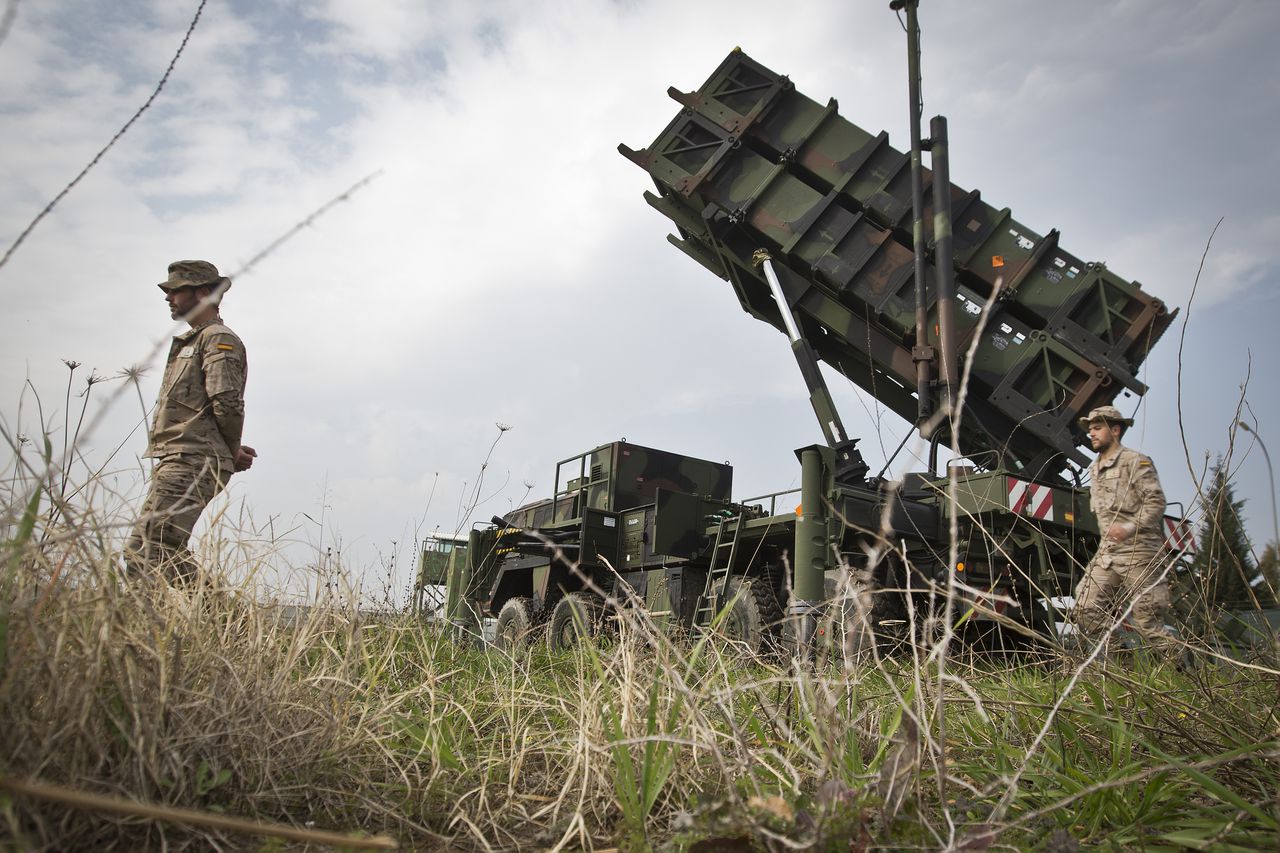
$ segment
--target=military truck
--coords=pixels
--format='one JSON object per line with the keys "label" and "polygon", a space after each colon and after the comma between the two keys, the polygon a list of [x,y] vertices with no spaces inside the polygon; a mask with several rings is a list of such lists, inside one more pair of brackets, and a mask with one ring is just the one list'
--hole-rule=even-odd
{"label": "military truck", "polygon": [[421,544],[409,605],[411,612],[429,619],[443,617],[448,608],[448,578],[458,561],[466,559],[468,537],[451,534],[432,533],[424,537]]}
{"label": "military truck", "polygon": [[[726,604],[732,605],[719,623],[726,634],[755,652],[788,637],[803,647],[841,627],[831,596],[838,579],[849,580],[873,639],[897,642],[948,594],[952,616],[965,623],[994,622],[1049,633],[1055,620],[1050,603],[1069,593],[1099,539],[1081,477],[1087,438],[1076,421],[1126,391],[1143,394],[1137,369],[1176,314],[1135,283],[1063,249],[1056,230],[1041,234],[948,180],[945,120],[932,122],[931,170],[920,165],[918,139],[908,154],[843,118],[834,99],[822,106],[796,90],[790,81],[735,48],[696,92],[668,91],[681,109],[648,148],[618,150],[648,173],[657,188],[645,200],[675,224],[674,245],[731,286],[745,312],[787,334],[827,443],[796,450],[802,489],[738,501],[731,495],[731,466],[616,440],[559,462],[552,495],[471,530],[467,559],[449,579],[458,594],[448,616],[463,627],[496,616],[496,643],[512,648],[543,632],[557,649],[599,629],[610,608],[645,607],[653,618],[688,631],[706,630]],[[930,440],[929,468],[892,482],[872,473],[838,416],[819,366],[821,361],[906,418]],[[958,451],[939,471],[940,448]]]}

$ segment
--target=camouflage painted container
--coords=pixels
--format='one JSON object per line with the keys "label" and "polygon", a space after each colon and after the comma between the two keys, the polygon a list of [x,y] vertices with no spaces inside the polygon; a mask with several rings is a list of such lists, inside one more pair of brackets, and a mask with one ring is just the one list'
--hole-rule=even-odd
{"label": "camouflage painted container", "polygon": [[[834,100],[824,107],[795,91],[790,82],[735,50],[696,93],[670,92],[685,107],[643,151],[619,149],[651,174],[659,190],[645,199],[678,226],[672,244],[732,284],[744,310],[782,330],[783,322],[753,255],[765,249],[774,260],[785,294],[805,336],[819,356],[909,420],[915,419],[915,305],[908,158],[888,145],[886,134],[872,135],[839,116]],[[1044,237],[982,201],[978,194],[952,186],[957,274],[956,325],[961,355],[968,351],[997,281],[1001,287],[976,346],[968,399],[973,418],[961,425],[961,448],[967,455],[995,453],[997,463],[1038,476],[1054,476],[1066,459],[1085,464],[1077,418],[1125,390],[1146,391],[1134,376],[1147,351],[1172,319],[1161,303],[1133,284],[1058,249],[1056,230]],[[931,264],[924,287],[930,329],[938,326]],[[925,210],[926,231],[932,228],[932,210]]]}
{"label": "camouflage painted container", "polygon": [[621,512],[654,503],[659,489],[699,496],[718,501],[728,501],[732,485],[732,468],[727,464],[708,461],[620,441],[616,441],[563,461],[557,466],[555,515],[548,523],[553,524],[579,518],[584,508]]}
{"label": "camouflage painted container", "polygon": [[[709,119],[733,145],[744,142],[767,160],[781,164],[805,178],[820,194],[837,193],[850,199],[871,221],[889,229],[908,247],[912,241],[909,155],[889,146],[887,133],[872,134],[839,116],[834,98],[825,107],[796,91],[790,81],[735,49],[696,93],[670,92],[694,117]],[[1116,276],[1085,275],[1085,263],[1058,248],[1058,231],[1043,236],[1012,218],[1008,209],[998,210],[981,200],[980,193],[951,186],[955,264],[959,273],[976,291],[988,295],[999,279],[1012,300],[1011,310],[1034,328],[1062,329],[1068,340],[1082,335],[1091,353],[1132,376],[1149,348],[1172,320],[1162,302]],[[925,240],[932,244],[933,210],[929,200],[924,213]],[[925,199],[932,200],[931,173],[925,169]]]}

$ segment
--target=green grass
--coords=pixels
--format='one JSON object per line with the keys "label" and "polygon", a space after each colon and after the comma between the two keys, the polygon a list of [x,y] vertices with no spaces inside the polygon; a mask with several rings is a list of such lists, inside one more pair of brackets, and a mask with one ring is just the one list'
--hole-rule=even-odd
{"label": "green grass", "polygon": [[[958,679],[937,693],[930,671],[918,679],[906,660],[814,671],[740,660],[715,644],[675,646],[633,624],[617,641],[554,655],[539,645],[521,658],[462,646],[408,616],[365,622],[342,612],[317,612],[295,625],[229,589],[182,594],[123,589],[91,574],[54,588],[37,614],[33,586],[9,576],[9,652],[0,699],[9,726],[2,759],[4,774],[160,803],[300,825],[391,834],[408,846],[679,848],[707,838],[746,838],[759,846],[846,849],[852,836],[870,845],[936,847],[986,839],[1015,848],[1035,848],[1054,835],[1111,849],[1258,849],[1278,838],[1275,673],[1213,666],[1188,677],[1167,666],[1121,665],[1085,673],[1065,699],[1066,667],[1001,661],[951,662]],[[247,843],[200,829],[80,811],[17,797],[6,803],[7,836],[30,846],[147,846],[205,839]]]}
{"label": "green grass", "polygon": [[[1279,676],[1273,663],[1209,658],[1189,674],[1143,656],[1080,668],[1065,656],[1045,663],[951,654],[942,670],[926,656],[847,661],[812,669],[785,660],[749,661],[719,640],[674,643],[641,617],[623,619],[610,641],[553,655],[543,643],[516,657],[457,643],[435,626],[403,614],[373,620],[347,605],[316,609],[295,622],[260,601],[269,560],[223,527],[219,563],[231,572],[186,592],[121,581],[110,545],[125,526],[92,510],[89,490],[79,509],[56,501],[49,486],[34,495],[16,488],[4,513],[0,610],[0,776],[153,804],[316,829],[394,836],[407,848],[683,849],[719,838],[766,849],[997,846],[1013,849],[1260,849],[1280,845]],[[0,833],[18,848],[94,849],[223,846],[279,849],[279,842],[170,819],[140,818],[0,791]]]}

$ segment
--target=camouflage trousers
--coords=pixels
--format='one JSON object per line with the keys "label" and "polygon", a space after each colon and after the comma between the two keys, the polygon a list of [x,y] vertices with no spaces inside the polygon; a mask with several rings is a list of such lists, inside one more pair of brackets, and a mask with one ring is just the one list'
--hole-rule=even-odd
{"label": "camouflage trousers", "polygon": [[1152,585],[1164,568],[1161,549],[1140,548],[1121,555],[1100,551],[1089,563],[1075,591],[1075,621],[1082,634],[1095,638],[1104,634],[1111,625],[1118,610],[1130,601],[1134,601],[1129,620],[1147,645],[1163,650],[1169,647],[1171,639],[1165,628],[1165,618],[1170,605],[1170,591],[1167,577]]}
{"label": "camouflage trousers", "polygon": [[215,459],[175,455],[158,459],[153,471],[148,494],[131,536],[125,546],[125,562],[131,574],[157,579],[162,577],[171,583],[183,583],[195,579],[198,568],[188,546],[195,525],[206,506],[226,485],[232,469]]}

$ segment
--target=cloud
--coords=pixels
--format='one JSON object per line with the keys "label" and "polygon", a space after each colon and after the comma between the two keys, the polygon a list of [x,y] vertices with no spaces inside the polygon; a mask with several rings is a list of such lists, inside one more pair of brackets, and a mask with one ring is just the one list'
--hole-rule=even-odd
{"label": "cloud", "polygon": [[460,39],[474,38],[521,8],[524,4],[502,3],[475,4],[459,1],[434,3],[428,8],[413,0],[378,0],[374,2],[358,2],[354,0],[328,0],[301,11],[306,17],[329,26],[331,35],[325,51],[350,53],[387,63],[413,58],[429,51],[441,51]]}
{"label": "cloud", "polygon": [[[463,482],[472,483],[498,420],[515,424],[496,450],[492,468],[511,483],[492,505],[519,498],[527,478],[545,495],[558,460],[619,436],[708,458],[732,458],[743,493],[784,488],[796,478],[792,449],[820,438],[784,337],[741,312],[728,287],[665,244],[669,224],[640,199],[650,179],[614,149],[647,145],[678,110],[665,88],[695,89],[736,43],[820,102],[838,96],[842,115],[906,148],[905,38],[892,14],[877,5],[820,4],[801,17],[764,2],[483,4],[331,1],[320,3],[211,4],[157,104],[0,272],[1,390],[20,388],[28,363],[35,384],[56,398],[63,356],[111,371],[166,348],[167,319],[154,284],[175,257],[208,257],[230,271],[361,176],[383,173],[235,282],[225,313],[250,350],[248,441],[262,451],[261,463],[234,488],[260,519],[314,516],[324,487],[357,566],[427,512],[426,526],[453,529]],[[1276,117],[1257,109],[1277,87],[1254,46],[1277,31],[1277,13],[1259,4],[1214,14],[1215,3],[1167,9],[1151,2],[1053,7],[1001,1],[977,16],[947,5],[924,8],[926,110],[950,115],[954,178],[1042,233],[1059,226],[1065,248],[1135,279],[1172,304],[1185,300],[1209,228],[1226,212],[1197,301],[1227,331],[1280,269],[1274,211],[1278,155],[1265,144]],[[191,8],[140,2],[85,8],[68,2],[25,6],[0,54],[0,111],[23,132],[0,139],[0,238],[14,234],[97,151],[150,92],[190,21]],[[834,380],[843,415],[877,470],[908,425]],[[102,423],[100,454],[138,420],[132,397]],[[154,369],[142,390],[152,400],[159,377]]]}

